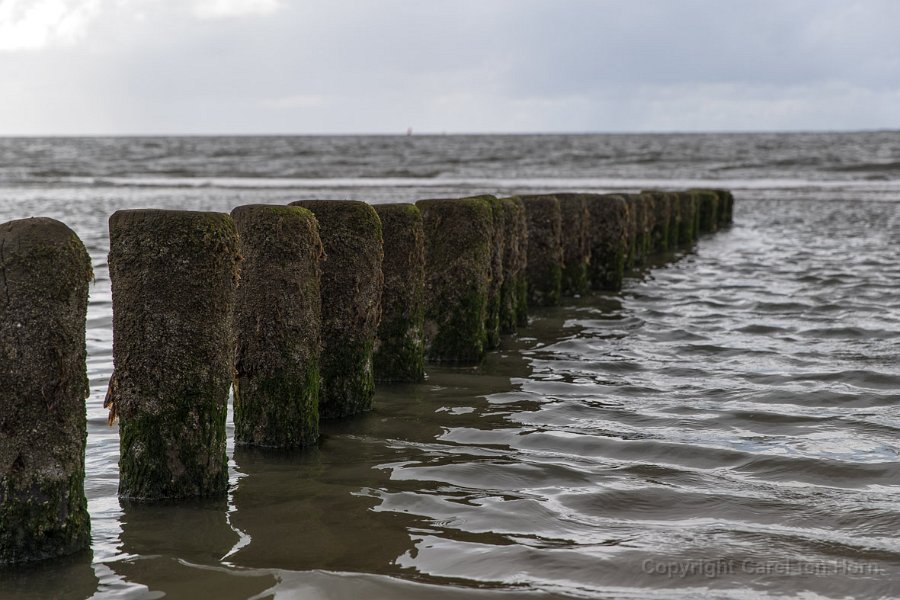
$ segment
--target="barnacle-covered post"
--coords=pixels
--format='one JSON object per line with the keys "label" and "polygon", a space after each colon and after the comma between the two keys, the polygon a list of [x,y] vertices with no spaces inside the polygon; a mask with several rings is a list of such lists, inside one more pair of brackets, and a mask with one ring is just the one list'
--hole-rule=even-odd
{"label": "barnacle-covered post", "polygon": [[374,395],[374,372],[373,359],[375,340],[380,317],[383,285],[383,242],[381,221],[373,206],[360,201],[342,200],[307,200],[291,203],[311,210],[319,223],[320,236],[324,247],[325,258],[322,264],[321,292],[322,302],[322,342],[319,415],[325,419],[346,417],[371,409]]}
{"label": "barnacle-covered post", "polygon": [[591,194],[587,196],[591,227],[590,232],[591,254],[590,270],[592,288],[596,290],[619,291],[622,287],[623,283],[628,241],[629,210],[628,203],[621,194],[607,194],[601,195]]}
{"label": "barnacle-covered post", "polygon": [[114,213],[109,219],[110,245],[109,262],[113,310],[113,349],[114,371],[107,400],[120,422],[120,497],[141,500],[219,496],[227,492],[226,409],[232,378],[234,348],[233,313],[240,258],[238,236],[230,215],[220,213],[166,210],[125,210]]}
{"label": "barnacle-covered post", "polygon": [[424,229],[420,210],[413,204],[398,203],[373,205],[382,223],[384,245],[382,315],[377,334],[374,358],[375,381],[398,382],[418,382],[424,380],[424,363],[425,255]]}
{"label": "barnacle-covered post", "polygon": [[553,195],[520,196],[525,208],[528,234],[527,249],[527,265],[526,269],[528,289],[528,305],[539,306],[555,306],[559,304],[562,288],[563,255],[562,240],[562,220],[559,200]]}
{"label": "barnacle-covered post", "polygon": [[517,326],[527,324],[527,282],[526,278],[527,226],[522,200],[517,197],[501,199],[506,241],[503,258],[503,278],[501,288],[501,300],[500,323],[501,333],[512,334],[516,332]]}
{"label": "barnacle-covered post", "polygon": [[426,302],[425,314],[426,356],[429,361],[456,364],[479,363],[486,351],[487,337],[485,326],[492,261],[493,233],[493,196],[479,196],[462,199],[440,199],[422,200],[416,203],[422,213],[425,232],[426,256]]}
{"label": "barnacle-covered post", "polygon": [[90,545],[90,522],[84,490],[84,465],[86,434],[85,398],[88,394],[85,339],[88,286],[93,277],[90,259],[79,237],[64,224],[50,218],[31,218],[0,224],[0,565],[29,562],[73,553]]}
{"label": "barnacle-covered post", "polygon": [[489,196],[492,213],[492,226],[493,230],[491,256],[491,276],[489,284],[485,326],[486,330],[486,344],[488,349],[498,348],[500,344],[501,329],[500,324],[501,302],[501,294],[504,274],[503,269],[503,263],[507,242],[507,233],[506,224],[503,213],[502,201],[495,197]]}
{"label": "barnacle-covered post", "polygon": [[316,219],[310,211],[299,207],[271,205],[248,205],[233,209],[232,215],[239,234],[243,259],[235,309],[236,347],[234,381],[234,409],[235,443],[246,445],[283,448],[306,446],[316,442],[319,434],[319,415],[318,411],[321,311],[320,288],[320,262],[323,252]]}
{"label": "barnacle-covered post", "polygon": [[563,258],[562,285],[562,294],[566,296],[579,296],[587,293],[590,289],[589,272],[590,252],[589,235],[590,229],[587,202],[583,194],[571,193],[554,194],[560,203],[561,223],[561,239]]}

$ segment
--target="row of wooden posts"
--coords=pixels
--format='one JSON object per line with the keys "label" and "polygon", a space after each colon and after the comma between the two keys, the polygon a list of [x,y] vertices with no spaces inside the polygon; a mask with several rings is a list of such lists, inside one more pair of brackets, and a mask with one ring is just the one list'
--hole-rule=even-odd
{"label": "row of wooden posts", "polygon": [[[122,210],[111,216],[109,264],[113,303],[113,372],[105,404],[120,430],[120,498],[152,500],[221,495],[227,490],[226,415],[229,390],[234,389],[235,443],[267,447],[299,447],[317,442],[320,419],[346,417],[372,408],[375,382],[422,382],[425,363],[475,364],[506,335],[527,322],[529,307],[557,305],[563,296],[621,288],[625,270],[657,253],[690,246],[700,234],[730,223],[734,197],[725,190],[624,194],[554,194],[505,198],[489,196],[372,206],[359,201],[300,201],[289,206],[245,205],[230,213],[151,210]],[[48,218],[31,218],[0,224],[0,564],[20,563],[74,552],[89,545],[90,523],[84,492],[85,402],[88,392],[84,330],[92,265],[82,242],[66,225]]]}

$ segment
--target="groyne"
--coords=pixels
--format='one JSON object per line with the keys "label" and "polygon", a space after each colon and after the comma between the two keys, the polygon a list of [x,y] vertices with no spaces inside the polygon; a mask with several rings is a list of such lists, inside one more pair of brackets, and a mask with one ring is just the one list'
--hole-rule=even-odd
{"label": "groyne", "polygon": [[[227,214],[168,210],[121,210],[110,217],[110,274],[113,304],[114,370],[106,400],[111,423],[118,419],[121,449],[119,494],[123,499],[147,501],[224,495],[227,488],[225,423],[229,390],[233,388],[236,444],[280,448],[316,444],[320,418],[345,418],[371,409],[375,384],[423,382],[428,363],[472,366],[528,321],[529,311],[559,304],[565,297],[620,291],[627,271],[688,250],[700,238],[732,223],[734,198],[728,190],[702,189],[674,192],[654,190],[624,194],[571,193],[499,198],[489,195],[374,206],[358,201],[306,200],[283,205],[243,206]],[[0,406],[0,564],[27,562],[73,552],[89,544],[89,524],[84,497],[85,397],[87,393],[84,340],[90,262],[77,236],[62,224],[46,218],[0,224],[0,384],[10,398]],[[33,414],[52,415],[31,428]]]}

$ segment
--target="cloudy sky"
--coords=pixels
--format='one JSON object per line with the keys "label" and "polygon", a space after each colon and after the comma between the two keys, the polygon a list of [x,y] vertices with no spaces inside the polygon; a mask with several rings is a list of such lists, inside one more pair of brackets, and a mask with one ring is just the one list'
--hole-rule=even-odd
{"label": "cloudy sky", "polygon": [[0,0],[0,134],[380,133],[439,132],[819,130],[900,128],[900,0]]}

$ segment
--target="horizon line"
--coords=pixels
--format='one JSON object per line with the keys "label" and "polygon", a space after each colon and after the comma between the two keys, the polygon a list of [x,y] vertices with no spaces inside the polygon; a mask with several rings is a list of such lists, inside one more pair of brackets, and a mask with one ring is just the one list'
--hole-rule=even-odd
{"label": "horizon line", "polygon": [[218,137],[420,137],[461,136],[552,136],[556,135],[579,136],[593,136],[604,135],[613,136],[636,135],[754,135],[777,134],[841,134],[864,133],[893,133],[900,132],[900,126],[879,128],[837,129],[767,129],[751,130],[747,129],[695,130],[620,131],[567,131],[477,132],[438,132],[432,131],[412,132],[332,132],[306,133],[298,132],[276,133],[212,133],[189,132],[167,133],[30,133],[10,134],[0,133],[0,139],[29,138],[107,138]]}

